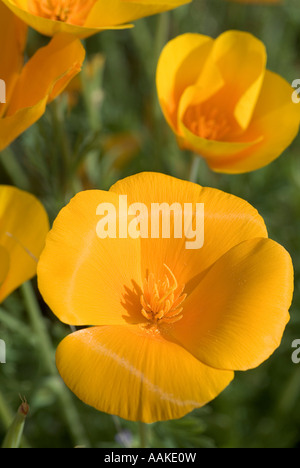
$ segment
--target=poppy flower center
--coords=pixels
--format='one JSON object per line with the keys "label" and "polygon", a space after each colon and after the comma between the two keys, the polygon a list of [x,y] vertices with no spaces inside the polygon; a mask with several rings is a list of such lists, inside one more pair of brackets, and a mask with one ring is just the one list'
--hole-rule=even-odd
{"label": "poppy flower center", "polygon": [[84,23],[91,9],[97,1],[95,0],[28,0],[28,11],[33,14],[39,16],[49,19],[53,20],[60,21],[76,25],[83,26]]}
{"label": "poppy flower center", "polygon": [[157,281],[152,273],[150,273],[143,283],[144,292],[141,296],[140,300],[142,307],[142,315],[155,325],[158,325],[162,323],[170,324],[178,321],[183,317],[182,312],[183,308],[181,306],[187,295],[183,293],[185,286],[178,286],[178,283],[173,273],[167,265],[164,265],[167,271],[164,278]]}
{"label": "poppy flower center", "polygon": [[210,140],[215,140],[220,141],[225,138],[231,129],[231,127],[228,116],[218,108],[213,106],[208,109],[199,105],[194,107],[190,107],[187,111],[185,119],[185,122],[188,128],[195,134],[205,139]]}

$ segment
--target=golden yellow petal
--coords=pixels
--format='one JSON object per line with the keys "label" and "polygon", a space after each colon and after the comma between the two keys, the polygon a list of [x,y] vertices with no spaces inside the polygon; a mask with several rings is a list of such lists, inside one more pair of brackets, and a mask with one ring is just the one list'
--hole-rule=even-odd
{"label": "golden yellow petal", "polygon": [[264,361],[277,349],[280,344],[284,330],[289,319],[289,308],[291,304],[293,293],[293,266],[290,256],[284,248],[270,239],[251,239],[240,244],[230,250],[213,265],[199,283],[198,287],[194,291],[185,301],[183,319],[173,325],[172,336],[183,345],[195,356],[206,364],[220,369],[245,370],[256,367]]}
{"label": "golden yellow petal", "polygon": [[[237,197],[212,188],[203,188],[198,185],[162,174],[156,173],[141,173],[117,182],[110,190],[115,193],[128,196],[128,206],[133,203],[144,203],[147,207],[149,216],[151,216],[152,204],[156,203],[160,205],[166,203],[169,207],[178,202],[184,214],[184,204],[190,204],[195,212],[198,204],[204,203],[204,244],[202,248],[197,248],[197,242],[187,249],[187,239],[183,232],[182,238],[175,238],[174,218],[170,209],[171,221],[170,238],[151,238],[150,222],[149,225],[149,237],[141,239],[142,277],[146,277],[148,272],[154,273],[155,278],[165,277],[165,264],[171,269],[180,284],[186,284],[187,288],[186,292],[196,284],[198,276],[226,252],[234,246],[245,240],[255,237],[267,237],[267,231],[263,220],[255,209],[245,201]],[[202,224],[199,217],[199,221],[194,229],[201,234]],[[168,211],[165,211],[165,219],[168,219]],[[189,240],[197,241],[196,237]],[[195,224],[195,213],[193,219]]]}
{"label": "golden yellow petal", "polygon": [[[140,239],[120,239],[114,236],[114,226],[118,224],[120,217],[114,218],[112,213],[107,225],[103,227],[102,232],[109,230],[106,238],[100,238],[98,227],[100,222],[107,219],[106,209],[114,210],[117,215],[119,211],[119,199],[114,193],[97,190],[92,190],[79,193],[71,201],[59,214],[47,239],[46,246],[41,257],[38,267],[38,281],[40,290],[49,306],[61,321],[74,325],[101,325],[120,324],[136,320],[135,314],[140,315],[139,296],[135,297],[132,292],[141,290],[140,263]],[[97,214],[99,205],[103,207],[102,215]]]}
{"label": "golden yellow petal", "polygon": [[58,369],[67,386],[84,402],[100,411],[116,415],[128,420],[150,423],[157,421],[180,418],[195,408],[201,407],[216,397],[230,382],[234,376],[232,372],[215,370],[202,364],[184,349],[178,345],[151,331],[137,326],[122,326],[92,327],[70,335],[62,341],[57,350],[56,360]]}
{"label": "golden yellow petal", "polygon": [[10,186],[0,186],[0,245],[5,248],[9,255],[9,271],[0,289],[0,302],[4,300],[10,293],[16,289],[23,283],[35,276],[37,267],[37,262],[45,243],[45,239],[46,235],[49,230],[49,223],[47,214],[43,206],[33,195]]}

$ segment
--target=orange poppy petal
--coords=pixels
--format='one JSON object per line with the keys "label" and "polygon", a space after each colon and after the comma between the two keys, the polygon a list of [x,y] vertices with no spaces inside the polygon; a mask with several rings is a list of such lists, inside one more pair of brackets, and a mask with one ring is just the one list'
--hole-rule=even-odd
{"label": "orange poppy petal", "polygon": [[161,107],[168,122],[176,133],[177,128],[177,111],[180,98],[185,89],[196,82],[200,76],[207,57],[210,52],[213,45],[213,39],[199,34],[184,34],[179,36],[167,43],[162,52],[158,62],[156,77],[157,91]]}
{"label": "orange poppy petal", "polygon": [[[233,109],[234,116],[241,128],[246,130],[252,117],[263,82],[267,58],[264,44],[250,33],[239,31],[226,31],[216,39],[202,76],[199,81],[199,85],[209,86],[212,74],[212,70],[217,69],[224,82],[224,92],[222,98],[223,104],[228,109]],[[207,72],[209,76],[209,81],[206,77]]]}
{"label": "orange poppy petal", "polygon": [[5,248],[9,255],[9,271],[0,289],[0,302],[4,300],[10,293],[16,289],[23,283],[36,275],[37,262],[44,245],[46,235],[49,229],[49,223],[47,214],[44,208],[41,204],[33,195],[10,186],[0,186],[0,245]]}
{"label": "orange poppy petal", "polygon": [[107,0],[98,0],[92,9],[85,23],[85,27],[109,27],[131,22],[141,18],[159,13],[176,8],[180,6],[191,2],[191,0],[110,0],[108,3]]}
{"label": "orange poppy petal", "polygon": [[253,171],[265,166],[273,161],[280,156],[296,137],[299,131],[300,115],[300,110],[299,105],[292,102],[292,95],[293,89],[289,83],[278,75],[267,70],[263,85],[252,120],[249,127],[240,138],[241,141],[247,141],[254,140],[260,136],[260,139],[252,146],[229,158],[208,158],[207,160],[211,168],[216,171],[232,173],[237,173]]}
{"label": "orange poppy petal", "polygon": [[[118,212],[119,199],[115,194],[98,190],[93,190],[79,193],[59,214],[47,238],[46,245],[38,266],[38,280],[40,290],[49,306],[62,322],[74,325],[105,325],[125,323],[125,316],[127,320],[134,320],[134,312],[139,308],[133,307],[128,312],[128,292],[134,289],[140,290],[140,243],[138,239],[99,238],[97,232],[97,224],[106,217],[97,215],[97,209],[100,204],[109,203]],[[112,227],[115,223],[112,217]]]}
{"label": "orange poppy petal", "polygon": [[[193,204],[194,210],[197,203],[204,203],[204,244],[202,248],[194,249],[188,249],[184,232],[182,238],[175,238],[172,224],[170,232],[170,239],[164,238],[152,238],[149,229],[149,238],[141,239],[142,275],[144,279],[150,271],[158,279],[165,274],[164,263],[171,269],[180,284],[186,284],[187,289],[191,288],[198,283],[198,276],[226,252],[230,249],[244,240],[256,237],[268,237],[264,221],[255,209],[244,200],[212,188],[203,188],[198,185],[162,174],[156,173],[142,173],[117,182],[110,190],[116,193],[128,196],[128,204],[139,202],[146,204],[151,215],[151,203],[166,203],[170,206],[174,203],[179,203],[182,208],[185,203]],[[198,223],[197,230],[200,231],[202,224]]]}
{"label": "orange poppy petal", "polygon": [[205,364],[221,369],[246,370],[258,366],[270,356],[279,345],[286,325],[289,319],[289,310],[293,294],[293,268],[291,258],[284,248],[270,239],[254,239],[244,242],[230,250],[212,266],[194,291],[186,300],[184,304],[184,314],[183,319],[173,325],[172,336],[178,340],[194,355]]}
{"label": "orange poppy petal", "polygon": [[6,278],[9,271],[9,261],[10,263],[9,255],[7,251],[4,247],[0,246],[0,290],[1,292],[1,287],[3,283]]}
{"label": "orange poppy petal", "polygon": [[[27,28],[24,23],[19,20],[1,1],[0,4],[0,44],[2,45],[0,67],[0,78],[6,83],[6,101],[8,102],[13,92],[14,87],[20,71],[23,65],[23,54],[26,42],[27,32]],[[0,104],[0,117],[6,108],[5,104]],[[6,47],[7,43],[10,47]]]}
{"label": "orange poppy petal", "polygon": [[234,376],[232,372],[215,370],[202,364],[182,347],[165,339],[160,335],[136,326],[123,326],[95,327],[83,330],[70,335],[62,341],[57,350],[56,360],[58,369],[67,386],[85,403],[101,411],[120,416],[124,419],[149,423],[160,420],[179,418],[196,408],[204,405],[216,397],[230,382]]}
{"label": "orange poppy petal", "polygon": [[48,102],[55,98],[67,85],[75,75],[79,73],[85,57],[85,51],[79,40],[66,34],[58,34],[52,39],[48,45],[38,50],[25,66],[19,79],[10,102],[7,113],[8,116],[12,115],[20,109],[33,106],[37,104],[47,96]]}
{"label": "orange poppy petal", "polygon": [[[214,168],[223,167],[227,164],[230,169],[232,161],[237,161],[243,151],[252,151],[254,146],[263,141],[263,136],[260,134],[249,135],[248,139],[243,138],[241,142],[237,137],[236,141],[221,141],[203,138],[192,132],[185,123],[185,114],[191,104],[197,100],[198,94],[198,88],[191,86],[185,90],[180,101],[178,111],[178,130],[177,135],[179,145],[183,148],[189,149],[193,151],[206,159],[210,167]],[[203,92],[201,88],[201,95]]]}
{"label": "orange poppy petal", "polygon": [[48,97],[46,96],[45,98],[35,105],[31,107],[21,109],[17,111],[14,115],[4,118],[0,120],[0,151],[2,151],[7,147],[17,138],[32,125],[40,119],[44,113],[46,108]]}
{"label": "orange poppy petal", "polygon": [[10,9],[13,13],[25,23],[43,35],[50,36],[50,37],[60,33],[66,33],[74,36],[80,39],[84,39],[105,29],[124,29],[132,26],[130,25],[124,25],[112,27],[92,27],[75,25],[60,21],[56,21],[35,15],[31,13],[27,10],[27,3],[19,1],[20,5],[19,7],[13,0],[2,0]]}
{"label": "orange poppy petal", "polygon": [[44,114],[47,103],[57,97],[80,70],[85,54],[85,52],[79,40],[67,35],[62,34],[55,37],[46,47],[39,49],[35,55],[30,59],[23,69],[14,89],[14,92],[8,104],[5,116],[0,120],[0,152],[38,120]]}

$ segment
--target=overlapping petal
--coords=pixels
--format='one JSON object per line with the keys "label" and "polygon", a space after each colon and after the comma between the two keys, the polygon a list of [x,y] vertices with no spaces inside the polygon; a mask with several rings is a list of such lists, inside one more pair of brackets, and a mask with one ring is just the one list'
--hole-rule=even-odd
{"label": "overlapping petal", "polygon": [[[188,3],[192,0],[109,0],[96,0],[92,2],[88,15],[85,11],[81,22],[83,24],[75,24],[71,22],[50,19],[45,16],[35,14],[35,11],[30,9],[28,0],[2,0],[14,13],[28,25],[42,34],[49,36],[53,36],[58,33],[64,32],[74,35],[79,38],[83,39],[104,30],[111,29],[121,29],[133,27],[128,23],[144,17],[152,15],[176,8],[180,6]],[[50,3],[56,3],[55,1]]]}
{"label": "overlapping petal", "polygon": [[[197,282],[199,276],[227,251],[242,241],[256,237],[267,237],[267,232],[265,224],[262,218],[254,208],[244,200],[213,188],[204,188],[198,185],[162,174],[154,173],[141,173],[118,182],[109,190],[115,193],[128,196],[128,204],[140,202],[147,206],[150,217],[153,203],[161,204],[166,203],[170,207],[175,203],[179,203],[182,208],[182,215],[184,211],[184,205],[192,203],[194,211],[196,211],[196,203],[204,203],[204,244],[202,248],[194,249],[187,249],[187,240],[184,235],[180,238],[174,238],[174,224],[171,225],[170,238],[151,238],[150,227],[148,238],[141,239],[142,275],[144,279],[147,271],[153,272],[158,277],[163,273],[165,263],[173,271],[180,284],[185,284],[187,288],[192,288]],[[196,229],[201,230],[202,226],[199,222]],[[192,220],[195,224],[195,213]]]}
{"label": "overlapping petal", "polygon": [[7,103],[0,105],[0,152],[4,149],[41,117],[45,111],[46,105],[61,93],[75,75],[79,73],[85,56],[85,51],[79,40],[67,34],[59,34],[52,39],[48,45],[38,50],[34,56],[24,65],[23,51],[25,44],[25,34],[26,28],[11,12],[4,4],[0,2],[1,21],[8,24],[8,28],[1,29],[0,38],[3,49],[8,50],[5,44],[10,43],[9,54],[5,54],[0,66],[0,71],[5,73],[0,77],[5,80],[7,91]]}
{"label": "overlapping petal", "polygon": [[290,256],[285,249],[275,242],[269,239],[259,239],[255,238],[244,242],[231,249],[210,268],[198,286],[188,298],[185,305],[185,313],[182,320],[173,326],[172,335],[202,362],[215,368],[226,369],[245,370],[256,367],[268,358],[280,344],[284,330],[289,319],[289,310],[293,295],[293,268]]}
{"label": "overlapping petal", "polygon": [[3,266],[3,271],[8,270],[0,288],[0,302],[4,300],[8,295],[26,281],[32,278],[36,274],[37,264],[40,254],[45,244],[45,238],[49,230],[49,223],[47,214],[41,203],[32,195],[28,193],[11,186],[0,186],[0,244],[2,251],[1,255],[7,259],[4,262],[6,267]]}
{"label": "overlapping petal", "polygon": [[[27,26],[14,15],[12,15],[5,5],[0,1],[0,44],[2,44],[0,67],[0,79],[4,81],[6,85],[6,101],[9,101],[14,89],[15,84],[23,65],[23,54],[26,43],[27,33]],[[4,104],[0,104],[0,118],[5,111],[6,105]],[[9,44],[9,47],[4,47],[4,44]]]}
{"label": "overlapping petal", "polygon": [[[38,266],[39,287],[46,301],[61,321],[74,325],[105,325],[125,323],[124,315],[134,321],[135,312],[140,312],[136,306],[128,315],[126,299],[128,292],[136,288],[140,290],[141,286],[140,267],[140,240],[128,238],[121,239],[113,238],[99,239],[97,232],[97,224],[101,218],[97,213],[98,205],[103,204],[110,204],[115,207],[117,214],[119,209],[119,199],[115,194],[102,191],[88,191],[78,194],[69,205],[60,212],[49,235]],[[56,260],[53,262],[54,254]]]}
{"label": "overlapping petal", "polygon": [[7,276],[9,269],[9,255],[7,251],[4,247],[0,246],[0,289]]}
{"label": "overlapping petal", "polygon": [[216,397],[233,380],[233,372],[215,370],[202,364],[182,347],[166,339],[161,334],[154,334],[138,326],[122,325],[124,326],[93,327],[71,334],[61,342],[57,350],[56,359],[58,369],[67,386],[83,401],[99,410],[120,416],[125,419],[150,423],[160,420],[179,418],[196,408],[204,405]]}

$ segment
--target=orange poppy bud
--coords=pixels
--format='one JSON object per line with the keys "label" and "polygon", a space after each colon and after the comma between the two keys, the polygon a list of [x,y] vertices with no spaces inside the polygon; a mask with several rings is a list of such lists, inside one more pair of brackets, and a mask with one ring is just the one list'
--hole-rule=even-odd
{"label": "orange poppy bud", "polygon": [[298,133],[300,118],[300,106],[293,103],[292,96],[294,91],[291,85],[278,75],[266,70],[266,52],[264,44],[249,33],[236,31],[227,31],[216,39],[198,34],[184,34],[169,42],[162,52],[157,69],[157,87],[159,100],[165,117],[176,136],[180,147],[191,150],[204,158],[213,171],[228,173],[241,173],[256,170],[275,160],[292,142]]}

